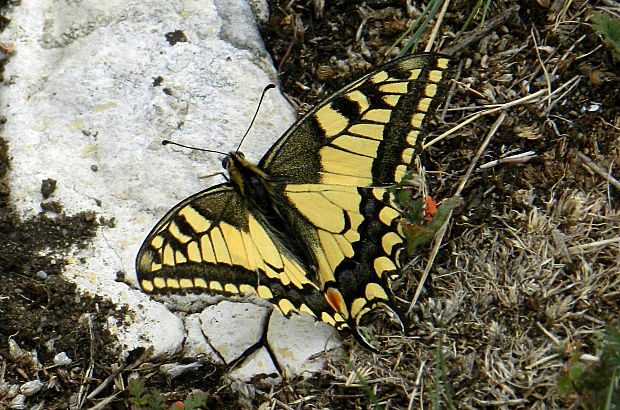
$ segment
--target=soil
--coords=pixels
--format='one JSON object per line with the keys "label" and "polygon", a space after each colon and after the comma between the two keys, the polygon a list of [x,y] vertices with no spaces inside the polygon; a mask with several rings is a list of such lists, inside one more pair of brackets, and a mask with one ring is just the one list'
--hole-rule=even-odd
{"label": "soil", "polygon": [[[448,7],[431,51],[449,51],[457,66],[446,110],[437,114],[430,137],[437,136],[488,107],[511,102],[543,90],[540,98],[476,118],[428,149],[423,155],[428,193],[439,202],[453,195],[487,134],[493,135],[460,194],[463,202],[454,215],[421,296],[408,317],[414,330],[412,336],[386,339],[382,354],[372,355],[348,339],[349,359],[332,362],[325,371],[305,380],[292,379],[275,388],[260,385],[228,385],[219,379],[225,369],[206,364],[200,371],[169,380],[156,371],[161,363],[143,362],[139,354],[123,361],[118,356],[115,342],[105,328],[106,318],[116,313],[116,307],[101,299],[79,294],[61,275],[68,249],[86,246],[102,222],[93,213],[66,214],[53,197],[56,180],[41,180],[41,214],[22,220],[12,207],[9,183],[11,162],[7,140],[0,139],[0,409],[10,404],[8,388],[39,378],[47,385],[35,398],[46,409],[65,408],[72,401],[81,407],[129,408],[130,393],[123,389],[130,374],[137,375],[148,388],[159,390],[167,407],[198,389],[206,394],[206,408],[372,408],[420,408],[435,400],[453,402],[456,408],[553,408],[574,406],[579,397],[561,394],[556,381],[580,352],[596,355],[597,334],[620,317],[620,271],[617,244],[587,246],[620,236],[619,191],[603,174],[615,175],[620,156],[620,66],[613,60],[611,50],[588,24],[592,14],[601,9],[620,11],[617,1],[511,1],[492,2],[483,21],[479,12],[464,33],[459,33],[471,11],[470,2],[454,2]],[[420,8],[407,9],[401,1],[270,1],[271,20],[260,29],[279,73],[281,89],[301,113],[344,85],[394,57],[404,44],[399,38],[420,12]],[[404,300],[412,300],[421,275],[411,274],[395,285],[396,294]],[[120,366],[129,366],[93,400],[85,397]],[[429,256],[427,248],[412,257],[411,271],[421,272]],[[70,366],[55,365],[54,357],[63,352],[73,360]],[[514,9],[487,33],[482,29],[508,9]],[[529,160],[510,159],[513,154],[534,152]],[[506,115],[494,134],[490,131],[502,112]],[[605,171],[595,172],[588,159]],[[422,45],[432,30],[423,30]],[[464,42],[471,34],[478,34],[470,44]],[[565,86],[559,94],[548,93]]]}

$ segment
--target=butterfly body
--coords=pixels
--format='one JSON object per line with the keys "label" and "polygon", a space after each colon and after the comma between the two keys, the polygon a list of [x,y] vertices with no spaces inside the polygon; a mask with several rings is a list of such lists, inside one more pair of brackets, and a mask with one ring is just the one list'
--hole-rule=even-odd
{"label": "butterfly body", "polygon": [[400,272],[400,254],[404,246],[400,211],[389,188],[402,180],[414,154],[429,113],[437,107],[444,93],[449,60],[442,55],[425,54],[396,60],[352,83],[317,106],[288,130],[255,166],[239,152],[232,152],[222,162],[228,173],[228,181],[191,196],[174,207],[153,229],[139,251],[136,264],[140,286],[147,292],[162,293],[200,292],[231,295],[252,294],[275,303],[285,315],[305,312],[342,330],[350,330],[364,346],[377,351],[359,329],[364,315],[382,305],[399,318],[389,284]]}

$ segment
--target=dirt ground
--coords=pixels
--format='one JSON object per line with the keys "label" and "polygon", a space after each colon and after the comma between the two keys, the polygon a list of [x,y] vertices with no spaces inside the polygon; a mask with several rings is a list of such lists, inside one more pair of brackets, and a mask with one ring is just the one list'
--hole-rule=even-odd
{"label": "dirt ground", "polygon": [[[422,157],[428,194],[439,201],[453,196],[463,178],[462,205],[456,210],[421,295],[408,317],[414,332],[406,338],[398,334],[382,340],[382,354],[371,354],[347,338],[347,360],[332,360],[326,370],[306,380],[292,379],[277,387],[228,385],[218,378],[225,370],[214,367],[170,380],[156,371],[161,363],[144,363],[133,368],[149,388],[158,388],[167,406],[197,390],[206,393],[206,408],[399,408],[446,407],[450,399],[458,409],[499,408],[534,409],[575,407],[578,397],[559,393],[557,379],[581,353],[596,355],[598,334],[620,317],[620,223],[618,186],[605,175],[618,176],[620,154],[620,66],[613,61],[611,51],[588,24],[594,12],[620,13],[620,4],[612,1],[492,1],[484,22],[478,13],[464,33],[459,33],[471,10],[470,2],[452,2],[445,13],[431,51],[448,52],[456,63],[453,86],[444,111],[438,113],[429,140],[461,124],[460,128],[427,149]],[[103,300],[79,294],[60,276],[67,248],[85,246],[103,221],[93,214],[64,215],[61,204],[49,199],[56,181],[41,181],[41,215],[22,221],[13,210],[7,180],[10,176],[10,147],[0,139],[0,409],[9,405],[10,389],[37,378],[46,386],[28,401],[45,409],[66,408],[70,399],[87,409],[100,403],[102,408],[129,408],[129,394],[123,390],[129,371],[120,372],[92,401],[84,398],[123,363],[118,356],[113,341],[102,325],[115,307]],[[280,76],[282,91],[302,112],[342,86],[394,57],[404,43],[395,43],[421,11],[398,1],[294,1],[270,1],[271,19],[261,30]],[[401,300],[412,300],[431,250],[423,249],[415,255],[394,291]],[[71,366],[54,365],[54,358],[63,351],[74,360]],[[490,139],[478,159],[476,155],[487,135]],[[423,32],[422,45],[430,35],[433,25]],[[61,214],[48,218],[47,209]],[[473,116],[496,106],[495,111]],[[440,356],[446,364],[436,365]]]}

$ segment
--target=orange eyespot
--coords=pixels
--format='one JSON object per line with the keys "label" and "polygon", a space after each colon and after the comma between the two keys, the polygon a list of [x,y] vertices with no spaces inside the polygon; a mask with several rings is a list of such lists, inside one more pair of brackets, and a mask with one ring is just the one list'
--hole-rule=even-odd
{"label": "orange eyespot", "polygon": [[324,293],[326,299],[330,305],[336,312],[340,313],[343,317],[348,318],[349,314],[346,304],[342,295],[339,290],[330,287],[325,290]]}

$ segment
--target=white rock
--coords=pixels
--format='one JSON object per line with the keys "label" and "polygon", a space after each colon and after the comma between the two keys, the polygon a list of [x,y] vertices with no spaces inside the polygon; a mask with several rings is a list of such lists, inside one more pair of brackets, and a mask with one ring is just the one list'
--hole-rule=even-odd
{"label": "white rock", "polygon": [[269,309],[250,303],[242,303],[227,301],[223,301],[215,305],[207,307],[200,315],[203,332],[211,346],[218,352],[227,364],[238,358],[248,349],[258,343],[263,334],[265,323],[268,319]]}
{"label": "white rock", "polygon": [[[177,201],[204,188],[206,183],[197,177],[220,169],[219,158],[161,146],[160,141],[167,138],[214,149],[230,150],[236,147],[252,115],[262,88],[276,77],[273,71],[266,72],[269,60],[219,38],[224,23],[215,4],[209,1],[98,2],[94,0],[70,3],[41,0],[36,2],[24,2],[12,11],[10,24],[0,38],[15,43],[16,53],[7,64],[0,98],[3,114],[7,119],[3,133],[9,140],[12,157],[11,188],[17,207],[25,217],[39,212],[41,179],[52,178],[59,182],[53,198],[60,200],[69,214],[84,210],[92,210],[109,219],[116,218],[116,228],[101,228],[90,250],[78,252],[64,273],[84,291],[104,296],[139,313],[139,319],[128,328],[111,327],[123,336],[127,348],[153,343],[157,354],[178,351],[184,335],[179,320],[142,293],[114,280],[117,270],[123,270],[135,286],[134,260],[139,246],[156,221]],[[258,121],[244,146],[250,157],[257,158],[293,120],[292,110],[276,91],[267,96]],[[181,28],[190,41],[172,46],[166,41],[165,34]],[[250,13],[250,9],[242,0],[225,3]],[[256,26],[237,26],[238,32],[256,33]],[[163,77],[162,86],[153,87],[153,78]],[[172,95],[163,93],[162,87],[170,88]],[[99,172],[90,170],[95,164]]]}
{"label": "white rock", "polygon": [[44,270],[40,270],[35,273],[35,277],[38,279],[43,280],[47,279],[48,275],[47,272],[43,271]]}
{"label": "white rock", "polygon": [[244,381],[248,381],[257,375],[264,376],[259,379],[264,383],[271,383],[276,384],[280,383],[282,379],[269,354],[266,348],[261,347],[250,355],[248,357],[243,363],[244,364],[228,373],[228,377]]}
{"label": "white rock", "polygon": [[324,367],[327,352],[340,345],[340,337],[337,331],[331,326],[323,322],[317,322],[308,315],[292,315],[290,319],[285,318],[278,309],[274,309],[270,319],[267,341],[284,373],[288,376],[304,374],[308,375],[319,370]]}
{"label": "white rock", "polygon": [[53,360],[54,364],[59,365],[67,365],[72,363],[72,359],[64,352],[63,352],[56,354]]}

